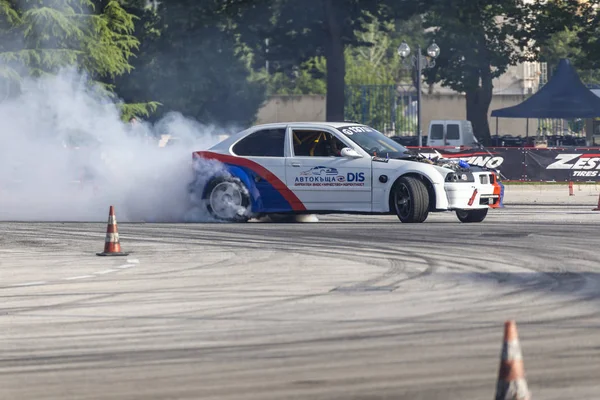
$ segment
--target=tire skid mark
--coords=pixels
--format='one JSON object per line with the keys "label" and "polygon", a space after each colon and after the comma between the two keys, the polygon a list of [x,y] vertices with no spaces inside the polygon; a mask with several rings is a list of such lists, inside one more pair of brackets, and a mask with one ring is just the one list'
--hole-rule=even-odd
{"label": "tire skid mark", "polygon": [[67,282],[71,282],[90,279],[105,275],[112,273],[118,272],[121,270],[135,267],[139,261],[137,260],[128,260],[128,263],[111,269],[107,269],[84,275],[72,276],[57,279],[41,281],[36,281],[21,283],[10,284],[5,286],[0,286],[0,290],[3,289],[12,289],[20,287],[28,287],[50,285],[63,284]]}
{"label": "tire skid mark", "polygon": [[[469,274],[478,271],[488,274],[501,284],[506,283],[506,277],[512,276],[514,272],[500,272],[494,271],[496,265],[501,264],[514,268],[537,273],[548,278],[529,283],[527,287],[504,293],[504,297],[516,296],[531,289],[540,291],[540,297],[545,295],[541,289],[555,291],[565,290],[569,292],[576,291],[586,283],[575,271],[570,275],[541,271],[526,263],[520,264],[518,257],[511,256],[509,264],[505,253],[494,252],[494,248],[485,237],[470,237],[469,244],[460,238],[451,238],[452,230],[438,243],[440,249],[425,245],[419,245],[420,240],[424,243],[431,242],[431,237],[419,232],[408,238],[402,238],[403,245],[413,251],[390,250],[390,241],[389,230],[382,231],[380,235],[372,235],[372,229],[362,233],[369,239],[358,239],[356,233],[341,231],[330,228],[332,224],[320,225],[318,230],[314,232],[314,225],[310,227],[294,225],[294,228],[282,229],[282,225],[265,225],[250,231],[240,231],[230,225],[219,224],[217,225],[201,225],[202,230],[198,231],[193,228],[179,229],[183,234],[168,234],[169,240],[164,240],[163,227],[144,227],[141,231],[147,234],[154,231],[160,234],[161,238],[130,234],[129,241],[149,241],[168,244],[191,244],[201,246],[235,248],[234,255],[230,258],[232,265],[242,251],[251,251],[269,244],[269,251],[311,255],[316,254],[354,261],[358,261],[381,268],[387,263],[388,268],[378,276],[352,285],[356,287],[374,285],[397,277],[401,278],[392,282],[396,286],[407,280],[435,274],[436,268],[441,267]],[[466,246],[470,248],[479,247],[486,250],[486,254],[471,255],[466,252],[461,255],[459,263],[448,259],[447,249],[456,245]],[[426,266],[424,270],[407,271],[399,262],[397,258],[410,259],[411,263],[418,263]],[[507,243],[503,241],[502,246],[505,252],[524,251],[524,246],[517,243]],[[261,235],[261,239],[256,239],[257,231],[274,234],[270,237]],[[304,297],[292,297],[284,301],[299,301]],[[283,300],[275,300],[275,302],[259,306],[268,307]],[[365,249],[372,253],[368,256],[360,255]],[[207,268],[200,265],[185,270]],[[96,238],[104,235],[99,233],[90,233]],[[301,250],[305,246],[311,246],[309,251]],[[456,235],[460,236],[461,230],[456,230]],[[371,255],[379,251],[380,256]],[[511,231],[508,224],[505,231]],[[337,234],[336,238],[331,237],[332,233]],[[235,311],[233,315],[244,311]],[[490,267],[485,265],[491,261]],[[400,229],[398,224],[394,229]],[[59,236],[65,236],[63,231]],[[214,265],[218,267],[218,261]]]}
{"label": "tire skid mark", "polygon": [[[60,302],[56,304],[38,306],[22,307],[12,307],[4,308],[0,307],[0,314],[5,315],[13,315],[21,313],[43,311],[50,311],[59,309],[72,308],[77,307],[90,301],[102,300],[112,298],[118,294],[112,293],[108,293],[110,294],[96,295],[81,294],[77,296],[84,296],[84,298]],[[36,297],[44,298],[45,294],[41,294]],[[63,296],[71,296],[71,294],[63,294]]]}

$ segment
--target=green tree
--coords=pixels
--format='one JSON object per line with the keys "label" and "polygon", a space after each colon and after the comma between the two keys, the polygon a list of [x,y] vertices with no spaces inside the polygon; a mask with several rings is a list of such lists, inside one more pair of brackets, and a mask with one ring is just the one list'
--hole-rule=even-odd
{"label": "green tree", "polygon": [[[160,99],[160,97],[151,97],[151,93],[147,89],[147,84],[153,74],[157,74],[155,63],[154,50],[157,40],[161,34],[158,14],[156,9],[148,4],[145,0],[122,0],[121,5],[126,12],[133,16],[135,36],[139,43],[138,50],[131,60],[131,70],[108,81],[115,89],[117,95],[129,105],[124,112],[124,119],[128,120],[132,117],[146,116],[152,119],[156,118],[156,107],[163,103],[156,103],[152,114],[144,112],[145,104],[152,103],[151,99]],[[142,66],[143,71],[138,72]]]}
{"label": "green tree", "polygon": [[[122,8],[117,0],[104,1],[100,10],[96,8],[97,4],[90,0],[66,0],[47,2],[40,0],[22,0],[17,7],[13,2],[2,0],[0,4],[0,36],[2,44],[0,51],[1,74],[3,78],[13,83],[14,88],[22,76],[38,77],[47,74],[56,74],[62,67],[75,66],[81,71],[85,71],[92,80],[105,84],[107,80],[130,71],[129,59],[137,48],[138,42],[133,33],[133,17]],[[154,103],[128,106],[142,112],[148,112],[155,107]],[[110,85],[105,85],[108,94],[112,94]],[[127,111],[128,105],[123,105],[123,109]]]}
{"label": "green tree", "polygon": [[326,84],[325,77],[326,63],[323,57],[315,57],[310,59],[296,68],[293,68],[291,72],[285,71],[275,72],[271,74],[267,74],[263,69],[259,73],[266,83],[267,87],[267,95],[302,95],[311,94],[326,95]]}
{"label": "green tree", "polygon": [[[355,33],[359,44],[346,46],[344,54],[346,68],[345,77],[345,85],[392,85],[401,79],[401,70],[396,50],[396,46],[392,45],[394,38],[391,31],[394,27],[394,22],[380,22],[377,18],[364,24],[364,29]],[[291,68],[291,72],[283,71],[270,74],[267,79],[270,94],[326,94],[326,59],[322,56],[312,58],[298,66]]]}
{"label": "green tree", "polygon": [[549,68],[551,69],[559,63],[560,59],[567,58],[571,60],[580,59],[584,54],[582,49],[578,44],[577,29],[576,27],[572,29],[568,28],[562,31],[557,32],[550,36],[546,42],[540,45],[540,61],[547,63]]}
{"label": "green tree", "polygon": [[584,82],[593,83],[600,83],[600,43],[599,34],[600,12],[598,8],[600,0],[564,0],[556,1],[536,0],[527,5],[530,16],[527,22],[529,26],[528,33],[529,39],[535,42],[539,52],[539,60],[547,63],[550,73],[562,57],[570,59]]}
{"label": "green tree", "polygon": [[[402,127],[404,131],[414,131],[413,121],[404,115],[407,106],[402,98],[396,103],[394,99],[397,95],[395,85],[415,81],[416,74],[402,66],[397,51],[398,45],[409,36],[411,43],[425,43],[421,17],[418,15],[408,20],[399,20],[376,18],[364,22],[361,30],[355,32],[358,44],[346,46],[344,55],[346,68],[345,79],[346,90],[345,97],[345,118],[364,122],[385,131],[392,129],[395,112],[396,129]],[[297,67],[292,67],[292,73],[279,72],[271,73],[267,80],[270,94],[326,94],[326,64],[323,56],[313,58]]]}
{"label": "green tree", "polygon": [[[578,2],[575,14],[575,21],[577,28],[578,43],[586,56],[584,60],[580,60],[579,64],[583,69],[592,70],[600,70],[600,0],[590,0],[586,2]],[[569,3],[571,9],[576,7],[572,3],[574,0],[563,0]],[[567,16],[566,23],[571,22]]]}
{"label": "green tree", "polygon": [[345,80],[346,84],[353,85],[369,84],[370,85],[393,85],[400,80],[400,65],[399,58],[396,52],[396,46],[393,46],[393,39],[392,32],[395,27],[393,22],[382,20],[372,16],[370,21],[364,23],[361,30],[355,32],[356,37],[359,44],[347,46],[345,52],[346,75]]}
{"label": "green tree", "polygon": [[473,125],[475,135],[484,144],[488,144],[491,138],[488,120],[488,113],[493,91],[493,79],[505,73],[508,67],[526,59],[529,55],[523,51],[526,47],[526,38],[525,23],[529,18],[528,10],[524,5],[522,0],[487,0],[483,1],[457,0],[450,3],[443,0],[436,0],[425,20],[425,27],[434,29],[430,37],[435,40],[442,50],[436,62],[436,67],[430,70],[425,70],[425,74],[428,78],[454,90],[465,93],[467,118]]}
{"label": "green tree", "polygon": [[129,74],[120,78],[118,84],[120,95],[128,101],[153,98],[160,99],[162,106],[152,118],[159,118],[172,110],[207,123],[217,123],[248,124],[254,121],[258,109],[264,101],[265,85],[260,76],[253,76],[248,61],[251,56],[231,28],[232,20],[221,8],[221,2],[208,0],[195,1],[189,0],[174,0],[167,2],[161,2],[156,10],[140,10],[136,12],[144,22],[141,35],[141,56],[131,62],[135,69]]}
{"label": "green tree", "polygon": [[561,59],[565,58],[569,59],[577,70],[583,82],[588,83],[596,83],[600,82],[600,69],[594,69],[593,64],[589,61],[594,58],[586,52],[580,42],[579,34],[581,30],[577,27],[572,27],[553,34],[547,39],[545,43],[540,44],[540,56],[539,61],[547,63],[549,72],[553,71]]}
{"label": "green tree", "polygon": [[376,18],[386,16],[408,18],[415,14],[422,6],[423,0],[388,0],[379,2],[368,0],[305,0],[301,2],[293,0],[275,0],[253,1],[228,0],[226,8],[235,14],[239,23],[237,28],[246,43],[256,52],[258,65],[264,65],[265,60],[269,60],[272,67],[276,72],[289,70],[314,57],[324,56],[326,63],[326,77],[327,87],[326,120],[344,120],[344,93],[346,70],[346,50],[348,46],[363,44],[358,34],[367,31],[366,25]]}

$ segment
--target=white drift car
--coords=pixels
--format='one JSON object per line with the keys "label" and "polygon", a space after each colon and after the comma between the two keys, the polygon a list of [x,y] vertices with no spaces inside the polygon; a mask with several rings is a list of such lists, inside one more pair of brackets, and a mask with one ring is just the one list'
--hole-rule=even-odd
{"label": "white drift car", "polygon": [[455,211],[461,222],[480,222],[484,220],[490,207],[496,207],[501,200],[495,173],[463,162],[444,160],[430,160],[421,155],[411,151],[369,126],[345,122],[335,123],[301,123],[295,122],[254,126],[228,138],[206,151],[196,151],[193,155],[198,164],[206,160],[217,160],[224,168],[206,177],[207,168],[199,167],[198,179],[189,186],[195,199],[201,199],[207,210],[217,219],[229,221],[246,221],[251,218],[272,215],[347,213],[368,214],[396,214],[403,223],[423,223],[430,212]]}

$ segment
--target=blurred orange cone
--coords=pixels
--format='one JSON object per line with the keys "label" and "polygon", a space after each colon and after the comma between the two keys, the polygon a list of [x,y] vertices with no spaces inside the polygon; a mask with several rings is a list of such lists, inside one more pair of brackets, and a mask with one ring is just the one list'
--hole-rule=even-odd
{"label": "blurred orange cone", "polygon": [[114,211],[114,208],[111,204],[109,214],[105,243],[104,252],[96,254],[99,256],[127,256],[129,253],[122,253],[119,238],[117,223]]}
{"label": "blurred orange cone", "polygon": [[513,320],[505,322],[504,339],[499,370],[495,400],[530,400],[531,397],[525,377],[523,359],[517,332],[516,324]]}
{"label": "blurred orange cone", "polygon": [[599,194],[597,206],[596,208],[592,209],[592,211],[600,211],[600,194]]}

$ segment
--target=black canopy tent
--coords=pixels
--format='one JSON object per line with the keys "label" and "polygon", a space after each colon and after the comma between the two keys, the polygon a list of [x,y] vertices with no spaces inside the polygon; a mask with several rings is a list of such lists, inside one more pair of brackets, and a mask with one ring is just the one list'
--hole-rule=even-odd
{"label": "black canopy tent", "polygon": [[570,119],[580,118],[584,119],[600,117],[600,98],[596,95],[582,83],[576,71],[568,59],[561,59],[553,76],[541,89],[529,98],[517,105],[492,111],[491,116],[496,118],[496,136],[497,134],[498,118],[527,118],[527,129],[529,118]]}

